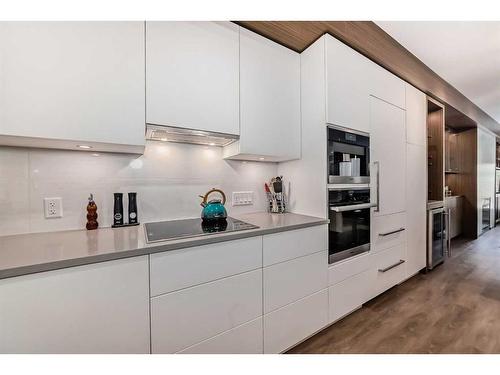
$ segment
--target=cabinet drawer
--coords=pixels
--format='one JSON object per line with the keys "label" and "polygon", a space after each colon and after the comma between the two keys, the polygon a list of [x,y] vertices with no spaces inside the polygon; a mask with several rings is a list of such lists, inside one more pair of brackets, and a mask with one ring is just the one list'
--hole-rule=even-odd
{"label": "cabinet drawer", "polygon": [[234,328],[179,352],[183,354],[259,354],[263,353],[263,334],[262,317],[259,318]]}
{"label": "cabinet drawer", "polygon": [[237,274],[262,267],[262,236],[225,242],[167,252],[152,254],[150,259],[151,297]]}
{"label": "cabinet drawer", "polygon": [[326,225],[322,225],[279,233],[263,236],[263,263],[265,267],[270,265],[328,249],[328,229]]}
{"label": "cabinet drawer", "polygon": [[255,270],[249,272],[152,298],[151,303],[151,336],[153,353],[175,353],[258,317],[262,315],[262,270]]}
{"label": "cabinet drawer", "polygon": [[327,325],[328,313],[328,294],[327,289],[325,289],[264,316],[264,353],[279,353],[285,351],[318,331]]}
{"label": "cabinet drawer", "polygon": [[406,253],[404,243],[396,246],[374,255],[373,262],[374,267],[372,273],[374,276],[372,297],[377,295],[396,285],[405,279],[406,269]]}
{"label": "cabinet drawer", "polygon": [[334,322],[357,308],[370,299],[370,290],[372,283],[371,276],[373,273],[369,270],[348,278],[341,282],[329,288],[329,321]]}
{"label": "cabinet drawer", "polygon": [[342,262],[340,262],[330,266],[328,271],[329,277],[329,285],[331,286],[340,282],[354,275],[356,275],[370,268],[370,253],[366,253],[356,257],[352,258]]}
{"label": "cabinet drawer", "polygon": [[374,253],[387,249],[404,242],[406,237],[406,213],[398,213],[396,214],[373,217],[373,221],[371,239],[371,247],[372,253]]}
{"label": "cabinet drawer", "polygon": [[265,314],[327,287],[328,251],[322,251],[317,253],[277,264],[263,269],[264,309]]}

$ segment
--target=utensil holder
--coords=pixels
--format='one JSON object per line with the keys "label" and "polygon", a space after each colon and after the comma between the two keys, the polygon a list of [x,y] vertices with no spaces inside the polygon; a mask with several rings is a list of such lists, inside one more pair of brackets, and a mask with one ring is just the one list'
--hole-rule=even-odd
{"label": "utensil holder", "polygon": [[267,194],[268,204],[268,212],[271,213],[285,213],[286,211],[286,195],[284,191],[280,193],[272,193],[268,192]]}

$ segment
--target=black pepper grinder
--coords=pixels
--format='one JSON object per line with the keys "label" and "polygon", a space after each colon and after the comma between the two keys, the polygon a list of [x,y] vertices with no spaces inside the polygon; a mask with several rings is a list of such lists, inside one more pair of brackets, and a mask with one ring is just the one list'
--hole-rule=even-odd
{"label": "black pepper grinder", "polygon": [[136,198],[137,194],[136,192],[129,192],[128,195],[128,224],[137,224],[138,222],[137,206],[137,202]]}
{"label": "black pepper grinder", "polygon": [[114,210],[113,223],[113,227],[118,226],[123,226],[124,223],[123,218],[123,193],[114,193]]}

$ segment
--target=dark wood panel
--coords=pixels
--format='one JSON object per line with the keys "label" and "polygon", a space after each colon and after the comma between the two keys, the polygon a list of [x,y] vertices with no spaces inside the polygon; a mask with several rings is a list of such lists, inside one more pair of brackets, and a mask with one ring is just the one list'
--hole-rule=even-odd
{"label": "dark wood panel", "polygon": [[472,129],[456,134],[456,153],[457,163],[460,167],[460,172],[457,174],[446,174],[446,183],[450,188],[454,195],[461,195],[464,197],[463,218],[462,227],[464,235],[469,238],[477,238],[477,129]]}
{"label": "dark wood panel", "polygon": [[[427,130],[428,140],[427,144],[428,166],[428,200],[436,200],[440,201],[444,200],[444,117],[444,108],[440,107],[435,103],[428,101],[428,108],[433,108],[431,113],[429,111],[427,118]],[[435,106],[438,110],[432,107]]]}
{"label": "dark wood panel", "polygon": [[464,114],[474,121],[486,127],[492,131],[500,134],[500,124],[487,114],[451,85],[444,80],[374,23],[369,21],[235,21],[240,25],[264,36],[298,52],[301,52],[325,33],[329,33],[380,65],[427,94],[451,106]]}
{"label": "dark wood panel", "polygon": [[477,127],[476,122],[465,115],[451,106],[447,105],[445,109],[445,122],[446,126],[459,131],[465,130]]}

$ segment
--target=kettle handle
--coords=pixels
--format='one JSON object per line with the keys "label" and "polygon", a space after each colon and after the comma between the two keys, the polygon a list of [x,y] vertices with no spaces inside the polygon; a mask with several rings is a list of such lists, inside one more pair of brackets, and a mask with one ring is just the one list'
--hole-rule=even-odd
{"label": "kettle handle", "polygon": [[200,195],[201,198],[203,198],[202,204],[204,203],[206,204],[208,200],[208,197],[211,193],[218,192],[222,195],[222,204],[223,206],[226,202],[226,197],[225,193],[222,190],[214,188],[210,190],[203,196]]}

